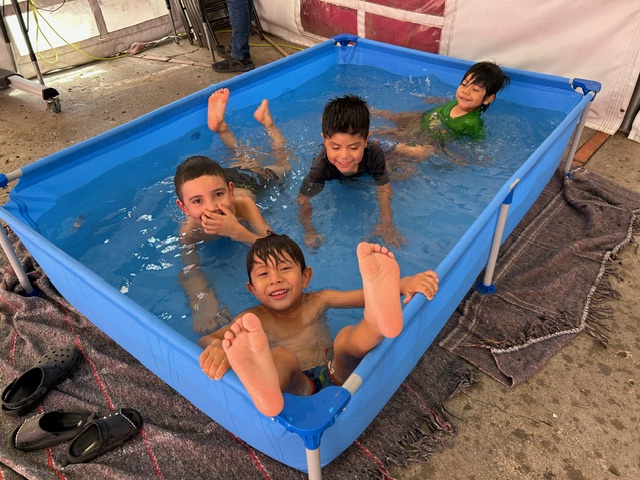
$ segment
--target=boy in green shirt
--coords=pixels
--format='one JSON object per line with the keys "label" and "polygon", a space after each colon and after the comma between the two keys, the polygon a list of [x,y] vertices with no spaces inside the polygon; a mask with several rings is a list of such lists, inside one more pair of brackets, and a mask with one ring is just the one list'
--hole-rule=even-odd
{"label": "boy in green shirt", "polygon": [[510,80],[496,63],[484,61],[476,63],[468,69],[456,91],[455,99],[424,112],[407,112],[393,113],[389,111],[372,110],[373,114],[390,120],[396,124],[396,129],[379,130],[375,133],[390,134],[399,140],[394,147],[393,152],[418,160],[424,159],[434,151],[434,144],[443,145],[447,139],[467,137],[477,141],[483,139],[485,135],[484,123],[481,116],[495,99],[498,92],[509,85]]}

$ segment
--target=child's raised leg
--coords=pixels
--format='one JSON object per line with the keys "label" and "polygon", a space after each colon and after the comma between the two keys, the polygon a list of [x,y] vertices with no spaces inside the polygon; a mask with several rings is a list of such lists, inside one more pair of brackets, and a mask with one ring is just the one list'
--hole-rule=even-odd
{"label": "child's raised leg", "polygon": [[268,99],[264,99],[254,113],[254,118],[263,125],[270,138],[275,160],[275,164],[265,167],[274,171],[280,179],[283,179],[284,174],[291,169],[289,158],[290,153],[286,147],[286,141],[283,134],[275,124],[270,112]]}
{"label": "child's raised leg", "polygon": [[211,131],[217,132],[224,145],[233,150],[236,150],[238,145],[237,140],[229,128],[225,120],[225,113],[230,94],[229,89],[225,88],[216,91],[209,97],[208,104],[208,126]]}
{"label": "child's raised leg", "polygon": [[400,298],[400,270],[392,252],[383,246],[363,242],[358,245],[357,251],[360,273],[362,278],[365,303],[364,312],[364,317],[358,324],[341,329],[334,342],[334,355],[333,364],[335,377],[341,381],[345,381],[366,354],[386,337],[393,338],[400,334],[403,322]]}
{"label": "child's raised leg", "polygon": [[283,391],[300,395],[309,395],[312,388],[307,378],[301,370],[296,355],[287,349],[281,348],[270,349],[269,342],[259,318],[252,313],[247,313],[235,322],[225,334],[222,345],[231,366],[245,387],[256,407],[263,415],[274,416],[281,412],[284,405]]}

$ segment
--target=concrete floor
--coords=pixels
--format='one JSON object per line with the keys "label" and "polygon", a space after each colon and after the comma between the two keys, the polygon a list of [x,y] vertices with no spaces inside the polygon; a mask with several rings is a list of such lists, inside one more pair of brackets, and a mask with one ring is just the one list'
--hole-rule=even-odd
{"label": "concrete floor", "polygon": [[[610,303],[616,314],[611,326],[609,347],[605,348],[586,334],[580,335],[550,361],[540,373],[521,386],[509,390],[483,374],[476,388],[446,403],[447,409],[460,418],[456,421],[459,431],[450,448],[433,456],[427,464],[404,469],[394,468],[391,473],[398,479],[442,478],[488,480],[513,479],[640,479],[640,333],[638,284],[640,280],[640,260],[636,252],[637,244],[624,249],[617,261],[622,280],[617,287],[623,298]],[[209,52],[185,42],[178,46],[170,43],[143,53],[147,58],[127,57],[48,75],[45,81],[60,92],[62,112],[56,115],[37,97],[13,90],[0,90],[0,170],[5,173],[133,119],[143,114],[229,77],[212,71]],[[640,144],[627,140],[623,134],[615,134],[587,161],[586,168],[640,194]],[[254,36],[251,54],[258,67],[282,57],[281,52]],[[586,129],[581,140],[586,141],[595,133]],[[8,193],[4,189],[0,202],[5,203]],[[295,49],[284,47],[285,52],[294,53]],[[274,37],[278,44],[286,43]]]}

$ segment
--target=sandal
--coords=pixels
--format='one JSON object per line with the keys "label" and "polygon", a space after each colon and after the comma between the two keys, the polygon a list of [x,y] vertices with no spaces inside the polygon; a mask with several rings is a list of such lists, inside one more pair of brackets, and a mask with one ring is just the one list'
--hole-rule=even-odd
{"label": "sandal", "polygon": [[79,434],[87,424],[95,418],[95,413],[84,411],[67,411],[59,410],[37,415],[26,420],[13,432],[12,439],[12,443],[15,448],[22,451],[32,451],[52,446],[73,438]]}
{"label": "sandal", "polygon": [[2,394],[2,411],[7,415],[16,417],[24,414],[36,406],[38,401],[53,388],[69,376],[82,358],[81,353],[77,347],[70,347],[53,349],[43,355],[38,361],[36,365],[11,382],[4,390]]}
{"label": "sandal", "polygon": [[129,408],[121,408],[106,416],[89,422],[82,431],[70,443],[66,454],[62,454],[57,457],[58,463],[63,467],[72,464],[89,462],[99,456],[116,448],[137,435],[142,425],[142,418],[136,410]]}
{"label": "sandal", "polygon": [[222,73],[231,73],[246,72],[254,69],[255,66],[249,54],[244,59],[240,60],[234,58],[230,56],[225,56],[225,59],[219,62],[214,63],[212,67],[214,71]]}

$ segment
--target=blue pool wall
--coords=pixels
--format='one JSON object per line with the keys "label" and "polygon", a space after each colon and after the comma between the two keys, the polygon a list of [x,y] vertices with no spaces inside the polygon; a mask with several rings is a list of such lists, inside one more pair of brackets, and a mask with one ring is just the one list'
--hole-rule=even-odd
{"label": "blue pool wall", "polygon": [[[220,383],[209,379],[201,372],[198,361],[199,348],[41,236],[34,227],[38,216],[38,197],[27,188],[47,176],[63,174],[71,178],[88,170],[85,159],[99,156],[102,150],[122,148],[124,153],[148,129],[162,129],[169,138],[178,138],[197,124],[205,123],[207,98],[216,88],[229,87],[234,93],[234,103],[239,108],[257,104],[263,97],[275,97],[317,75],[336,63],[352,63],[377,66],[403,75],[424,75],[426,66],[436,66],[441,81],[456,84],[471,62],[448,58],[359,39],[355,47],[335,47],[330,40],[297,54],[196,93],[103,134],[57,153],[24,168],[24,175],[12,193],[10,202],[0,210],[0,217],[12,227],[64,297],[80,312],[157,375],[218,423],[262,452],[299,470],[306,471],[306,458],[302,440],[274,421],[258,414],[235,375],[230,372]],[[508,194],[508,187],[518,177],[521,181],[515,190],[504,238],[510,233],[533,203],[557,168],[580,115],[589,99],[573,91],[569,79],[507,69],[513,83],[504,98],[522,105],[559,110],[566,114],[565,119],[504,186],[454,248],[436,269],[441,278],[439,294],[430,302],[418,295],[404,309],[405,329],[398,339],[385,341],[365,358],[355,372],[365,380],[336,422],[322,437],[321,461],[324,466],[350,446],[380,411],[420,358],[474,282],[486,263],[500,206]],[[62,195],[74,186],[70,182],[60,182],[59,190],[50,195]],[[135,156],[154,147],[137,142]]]}

